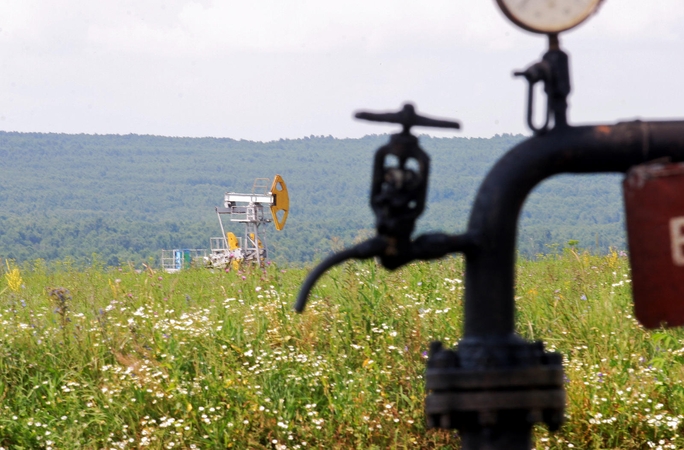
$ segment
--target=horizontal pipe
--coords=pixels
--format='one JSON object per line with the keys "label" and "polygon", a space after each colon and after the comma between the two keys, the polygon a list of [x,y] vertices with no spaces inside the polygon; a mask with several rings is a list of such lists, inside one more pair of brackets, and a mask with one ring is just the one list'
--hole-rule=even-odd
{"label": "horizontal pipe", "polygon": [[562,127],[543,135],[530,138],[506,153],[492,168],[481,185],[476,197],[469,221],[467,234],[479,236],[477,249],[466,252],[465,311],[464,339],[505,339],[514,333],[514,281],[516,236],[519,216],[525,199],[537,184],[554,175],[564,173],[591,173],[626,172],[630,167],[667,156],[673,162],[684,161],[684,121],[662,122],[633,121],[609,125],[574,127]]}
{"label": "horizontal pipe", "polygon": [[441,233],[432,233],[418,236],[412,243],[410,260],[431,260],[441,258],[451,253],[467,253],[477,248],[478,240],[477,235],[468,233],[456,235],[452,235]]}
{"label": "horizontal pipe", "polygon": [[301,313],[304,309],[310,292],[318,279],[329,269],[349,259],[366,259],[374,257],[378,257],[383,261],[383,265],[389,269],[393,270],[415,260],[428,260],[440,258],[455,252],[466,253],[476,248],[477,238],[470,234],[450,235],[440,233],[422,235],[408,243],[408,251],[404,254],[387,254],[390,247],[390,239],[382,236],[377,236],[348,249],[332,254],[312,270],[305,280],[301,288],[294,307],[295,311]]}

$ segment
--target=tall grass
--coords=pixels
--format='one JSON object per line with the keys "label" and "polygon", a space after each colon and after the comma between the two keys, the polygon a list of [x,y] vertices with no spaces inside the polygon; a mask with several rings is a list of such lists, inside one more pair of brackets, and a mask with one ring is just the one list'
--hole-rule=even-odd
{"label": "tall grass", "polygon": [[[67,263],[51,268],[40,262],[18,268],[6,265],[0,283],[0,446],[4,448],[217,448],[295,449],[314,448],[458,448],[458,437],[452,432],[425,429],[423,412],[425,351],[432,339],[455,345],[462,332],[463,261],[458,257],[431,263],[417,263],[390,274],[371,262],[343,264],[321,280],[304,315],[297,315],[290,310],[305,271],[271,266],[263,270],[228,273],[198,269],[172,274],[149,270],[138,273],[132,267],[75,269]],[[684,391],[679,382],[684,374],[684,334],[678,331],[644,331],[632,317],[627,260],[616,253],[603,257],[567,250],[563,254],[518,263],[518,333],[530,339],[540,339],[566,356],[568,423],[555,435],[538,428],[536,448],[680,448]]]}

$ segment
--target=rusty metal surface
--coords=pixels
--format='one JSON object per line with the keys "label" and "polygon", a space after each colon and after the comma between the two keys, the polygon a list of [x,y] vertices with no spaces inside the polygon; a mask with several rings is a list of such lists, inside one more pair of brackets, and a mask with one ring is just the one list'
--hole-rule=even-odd
{"label": "rusty metal surface", "polygon": [[626,222],[628,234],[629,254],[632,273],[634,308],[637,319],[647,328],[684,325],[684,194],[684,164],[657,164],[637,166],[630,170],[623,183]]}

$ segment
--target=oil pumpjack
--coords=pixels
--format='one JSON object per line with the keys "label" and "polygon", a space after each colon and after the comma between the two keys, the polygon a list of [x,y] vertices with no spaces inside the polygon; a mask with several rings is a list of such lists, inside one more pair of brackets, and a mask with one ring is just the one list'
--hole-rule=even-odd
{"label": "oil pumpjack", "polygon": [[[223,207],[215,207],[221,230],[221,237],[211,237],[210,242],[211,249],[177,249],[161,251],[161,268],[170,274],[198,264],[211,268],[238,269],[242,263],[255,263],[260,266],[264,264],[268,256],[264,229],[260,230],[260,225],[273,222],[277,231],[283,230],[289,211],[289,196],[285,182],[280,175],[275,175],[274,179],[264,178],[256,178],[250,195],[230,192],[225,193]],[[229,221],[245,224],[245,232],[242,238],[231,232],[226,232],[224,224],[224,216],[229,216]],[[270,216],[264,212],[264,206],[270,209]]]}
{"label": "oil pumpjack", "polygon": [[[225,193],[223,207],[215,207],[221,229],[221,237],[211,237],[211,253],[207,258],[207,266],[215,268],[237,269],[243,263],[255,263],[260,266],[264,264],[268,256],[265,233],[259,227],[264,224],[273,222],[276,230],[280,231],[284,228],[289,212],[289,196],[286,185],[282,177],[277,174],[272,181],[268,178],[256,178],[251,194],[246,194],[230,192]],[[238,237],[232,232],[226,232],[224,222],[226,215],[230,222],[236,222],[245,224],[245,231],[243,237]],[[264,212],[265,206],[270,209],[270,215]]]}

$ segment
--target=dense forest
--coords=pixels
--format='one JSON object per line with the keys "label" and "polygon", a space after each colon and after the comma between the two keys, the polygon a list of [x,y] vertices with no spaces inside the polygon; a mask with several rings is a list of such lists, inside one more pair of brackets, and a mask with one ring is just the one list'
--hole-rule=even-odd
{"label": "dense forest", "polygon": [[[130,135],[77,135],[0,132],[0,257],[24,261],[36,259],[87,261],[95,255],[108,265],[159,259],[161,249],[184,248],[208,248],[210,237],[221,235],[214,208],[221,205],[224,192],[251,192],[254,179],[282,174],[290,193],[291,208],[286,228],[278,233],[271,225],[267,230],[268,245],[275,261],[294,263],[310,262],[373,231],[373,217],[367,204],[373,152],[387,141],[387,135],[371,135],[356,140],[319,136],[263,143],[223,138],[188,138]],[[596,251],[625,247],[620,175],[558,176],[538,186],[523,207],[518,249],[528,255],[547,252],[573,238],[583,247]],[[464,229],[477,188],[490,167],[508,149],[523,140],[525,136],[499,135],[492,138],[421,138],[421,146],[431,155],[432,165],[428,207],[418,226],[418,232],[435,231],[459,232]],[[241,227],[230,229],[242,234]]]}

